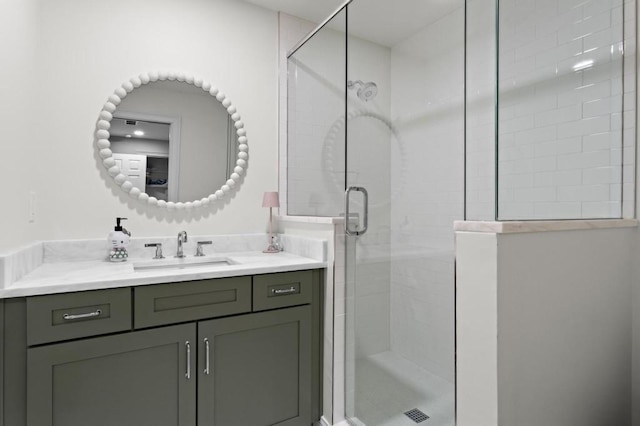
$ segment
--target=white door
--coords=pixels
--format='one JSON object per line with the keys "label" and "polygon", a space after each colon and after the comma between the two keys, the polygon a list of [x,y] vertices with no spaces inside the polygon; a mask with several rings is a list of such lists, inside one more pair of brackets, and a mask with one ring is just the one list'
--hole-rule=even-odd
{"label": "white door", "polygon": [[137,188],[142,192],[146,192],[146,181],[147,155],[113,153],[113,157],[115,160],[117,165],[123,174],[127,176],[128,180],[132,182],[133,186]]}

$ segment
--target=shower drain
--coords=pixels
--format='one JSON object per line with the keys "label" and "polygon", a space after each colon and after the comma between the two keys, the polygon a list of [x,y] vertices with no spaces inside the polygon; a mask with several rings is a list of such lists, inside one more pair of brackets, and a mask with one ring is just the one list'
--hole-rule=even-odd
{"label": "shower drain", "polygon": [[418,409],[414,408],[406,412],[404,412],[404,414],[416,423],[420,423],[425,421],[430,418],[424,413]]}

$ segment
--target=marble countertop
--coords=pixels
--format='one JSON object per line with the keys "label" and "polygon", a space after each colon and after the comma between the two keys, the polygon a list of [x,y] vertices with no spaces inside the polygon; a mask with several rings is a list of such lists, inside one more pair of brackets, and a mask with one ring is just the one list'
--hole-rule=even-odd
{"label": "marble countertop", "polygon": [[[104,239],[38,241],[5,255],[0,255],[0,298],[7,298],[154,284],[259,274],[275,273],[327,267],[327,241],[295,235],[278,235],[284,251],[277,253],[263,253],[267,239],[267,234],[236,234],[232,235],[189,235],[189,242],[183,244],[185,260],[177,260],[172,256],[176,251],[176,237],[144,237],[132,238],[128,247],[128,261],[114,263],[107,260],[109,245]],[[161,243],[167,259],[153,260],[154,248],[144,247],[148,243]],[[167,263],[182,262],[190,265],[165,266],[159,269],[134,269],[134,264],[159,265]],[[204,257],[195,257],[197,241],[208,241]],[[230,262],[196,266],[191,263],[214,260],[227,257]]]}
{"label": "marble countertop", "polygon": [[[180,282],[206,279],[322,268],[327,266],[326,262],[283,252],[272,254],[267,254],[257,251],[224,253],[224,257],[230,259],[234,264],[204,265],[192,265],[185,268],[168,268],[134,271],[133,265],[137,262],[149,263],[149,258],[130,259],[125,262],[114,263],[104,260],[90,260],[48,263],[43,263],[35,269],[10,285],[0,290],[0,298],[6,298],[111,288],[173,282]],[[220,258],[219,254],[210,258]]]}

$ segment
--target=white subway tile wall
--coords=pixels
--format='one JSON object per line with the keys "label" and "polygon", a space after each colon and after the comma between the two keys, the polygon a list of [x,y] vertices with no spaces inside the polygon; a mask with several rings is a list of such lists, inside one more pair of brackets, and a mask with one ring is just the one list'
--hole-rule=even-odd
{"label": "white subway tile wall", "polygon": [[466,161],[466,220],[495,220],[496,190],[495,160],[496,120],[495,106],[496,96],[496,47],[495,16],[496,0],[467,0],[466,55],[466,151],[465,155]]}
{"label": "white subway tile wall", "polygon": [[[379,89],[376,98],[366,102],[357,98],[355,91],[348,91],[347,115],[349,156],[345,183],[366,187],[369,193],[369,231],[346,247],[351,260],[343,272],[336,270],[336,276],[347,272],[346,329],[347,337],[347,396],[353,393],[354,360],[391,350],[421,367],[452,382],[454,373],[453,221],[463,217],[464,173],[464,11],[461,7],[389,49],[351,36],[347,80],[375,81]],[[340,72],[344,64],[343,35],[331,29],[322,29],[323,34],[289,60],[288,129],[288,215],[337,215],[343,212],[342,199],[345,182],[344,84]],[[353,194],[352,208],[361,212],[358,194]]]}
{"label": "white subway tile wall", "polygon": [[288,199],[287,172],[287,162],[288,140],[287,134],[288,130],[288,104],[287,100],[288,88],[288,61],[287,54],[305,35],[312,31],[315,26],[312,22],[300,19],[281,12],[279,14],[279,67],[280,71],[279,76],[279,175],[279,190],[281,202],[280,215],[288,215],[286,199]]}
{"label": "white subway tile wall", "polygon": [[[287,207],[289,215],[338,216],[344,213],[344,197],[345,179],[349,185],[365,186],[369,193],[369,229],[367,234],[357,240],[352,248],[357,251],[357,259],[349,265],[359,270],[353,281],[355,296],[347,307],[352,315],[352,326],[357,328],[357,339],[353,341],[354,356],[358,358],[389,350],[390,344],[390,265],[389,261],[391,170],[390,151],[398,149],[398,142],[393,134],[389,117],[390,78],[389,74],[390,52],[388,48],[354,37],[349,38],[350,51],[348,78],[345,74],[345,35],[333,26],[324,28],[303,46],[288,62],[288,92]],[[380,91],[375,99],[365,102],[359,99],[354,90],[348,90],[347,123],[345,127],[345,95],[347,78],[352,80],[375,81]],[[345,174],[345,149],[347,127],[349,134],[349,172]],[[352,211],[362,213],[362,208],[358,194],[353,194]],[[344,24],[344,17],[339,15],[336,19]]]}
{"label": "white subway tile wall", "polygon": [[344,171],[345,127],[344,123],[345,107],[344,103],[346,50],[346,34],[338,28],[345,28],[345,15],[344,11],[334,18],[332,29],[326,28],[316,34],[288,60],[287,129],[286,177],[287,185],[287,214],[305,216],[338,216],[343,211]]}
{"label": "white subway tile wall", "polygon": [[391,205],[391,296],[390,319],[391,350],[422,368],[453,383],[454,373],[454,257],[452,222],[463,218],[464,186],[464,9],[459,1],[459,8],[394,46],[391,50],[391,116],[403,151],[392,151],[391,183],[397,193]]}
{"label": "white subway tile wall", "polygon": [[[346,266],[354,275],[355,290],[353,304],[347,306],[347,313],[354,317],[355,337],[355,357],[360,358],[390,350],[390,270],[390,218],[392,190],[391,153],[399,151],[399,143],[393,131],[390,116],[390,100],[392,85],[390,79],[390,49],[350,35],[347,80],[377,83],[378,92],[375,97],[367,101],[358,98],[356,89],[347,90],[348,129],[347,134],[347,186],[360,186],[367,189],[369,200],[368,232],[355,240],[355,258]],[[359,193],[351,193],[351,212],[362,213],[362,198]],[[366,3],[350,6],[350,18],[366,16],[361,9]]]}
{"label": "white subway tile wall", "polygon": [[[621,0],[506,0],[500,2],[499,18],[498,103],[498,220],[614,218],[630,214],[628,206],[623,213],[623,183],[626,195],[631,194],[633,138],[623,152],[623,131],[636,127],[633,118],[634,103],[627,100],[635,90],[630,78],[622,78],[635,70],[627,63],[634,60],[633,55],[623,56],[625,26],[635,26],[635,21],[627,12],[635,9],[635,3]],[[634,137],[629,130],[627,137]],[[631,42],[627,40],[627,52]]]}

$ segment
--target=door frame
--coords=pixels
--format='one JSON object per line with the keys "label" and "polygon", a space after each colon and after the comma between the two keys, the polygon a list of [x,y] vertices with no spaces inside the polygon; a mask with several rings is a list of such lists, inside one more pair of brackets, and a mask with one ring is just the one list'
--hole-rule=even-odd
{"label": "door frame", "polygon": [[137,112],[124,110],[117,110],[114,114],[114,118],[147,121],[166,124],[170,124],[169,137],[168,185],[168,201],[179,202],[179,179],[180,175],[181,123],[181,118],[178,116],[170,116]]}

